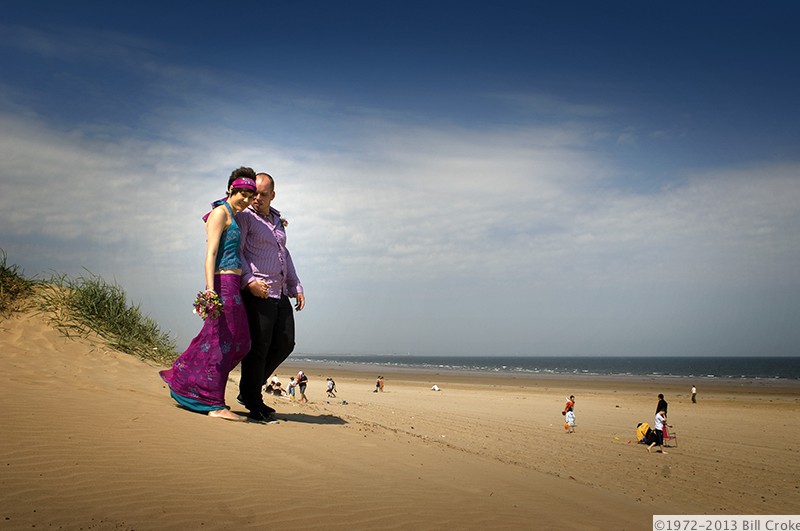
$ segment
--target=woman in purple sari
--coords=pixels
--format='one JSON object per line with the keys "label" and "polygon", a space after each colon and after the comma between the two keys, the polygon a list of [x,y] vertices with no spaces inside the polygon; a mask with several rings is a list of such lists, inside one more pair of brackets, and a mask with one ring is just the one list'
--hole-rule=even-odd
{"label": "woman in purple sari", "polygon": [[207,237],[205,265],[206,294],[217,294],[222,303],[222,313],[215,317],[208,316],[199,334],[194,338],[185,352],[175,360],[171,369],[161,371],[160,375],[169,386],[173,398],[182,406],[193,411],[206,413],[210,416],[230,420],[245,420],[240,416],[230,411],[225,405],[225,389],[229,373],[249,351],[250,337],[248,323],[240,292],[241,261],[239,255],[240,231],[234,217],[235,213],[245,209],[252,201],[256,189],[254,171],[249,168],[239,168],[233,172],[229,180],[227,197],[212,203],[214,209],[205,216]]}

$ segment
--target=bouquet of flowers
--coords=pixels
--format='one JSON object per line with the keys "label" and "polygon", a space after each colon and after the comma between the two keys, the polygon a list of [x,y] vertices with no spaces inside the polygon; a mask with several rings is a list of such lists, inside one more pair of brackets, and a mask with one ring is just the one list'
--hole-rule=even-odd
{"label": "bouquet of flowers", "polygon": [[218,294],[212,290],[207,290],[198,293],[194,301],[194,305],[193,313],[198,314],[204,321],[208,318],[214,319],[223,313],[223,306],[222,301]]}

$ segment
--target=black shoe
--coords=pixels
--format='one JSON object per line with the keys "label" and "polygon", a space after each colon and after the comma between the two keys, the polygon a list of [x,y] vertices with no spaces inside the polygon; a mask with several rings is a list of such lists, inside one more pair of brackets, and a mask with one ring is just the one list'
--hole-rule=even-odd
{"label": "black shoe", "polygon": [[271,415],[259,410],[251,411],[250,412],[247,417],[248,422],[252,422],[265,424],[277,422]]}
{"label": "black shoe", "polygon": [[259,409],[264,411],[270,414],[275,413],[274,409],[262,403],[258,406],[254,408],[249,407],[243,400],[240,393],[237,397],[237,402],[243,406],[245,406],[248,410],[252,410]]}
{"label": "black shoe", "polygon": [[276,410],[262,403],[260,406],[260,411],[266,415],[274,415],[276,411]]}

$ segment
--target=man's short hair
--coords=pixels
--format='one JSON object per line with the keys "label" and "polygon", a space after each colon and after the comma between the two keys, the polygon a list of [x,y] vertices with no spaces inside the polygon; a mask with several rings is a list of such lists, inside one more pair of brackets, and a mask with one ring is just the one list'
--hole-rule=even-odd
{"label": "man's short hair", "polygon": [[256,177],[261,176],[263,176],[267,177],[270,181],[271,188],[274,190],[275,182],[273,177],[269,174],[265,172],[259,172],[256,176]]}

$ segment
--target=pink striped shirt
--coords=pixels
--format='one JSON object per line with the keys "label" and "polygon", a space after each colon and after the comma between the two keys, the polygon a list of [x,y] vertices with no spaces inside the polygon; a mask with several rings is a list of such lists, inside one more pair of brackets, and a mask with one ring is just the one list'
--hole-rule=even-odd
{"label": "pink striped shirt", "polygon": [[269,283],[269,298],[281,298],[282,295],[293,296],[304,292],[298,277],[290,254],[286,246],[286,233],[281,221],[280,212],[271,207],[268,216],[261,215],[251,206],[236,214],[236,221],[240,228],[241,234],[240,250],[242,265],[242,283],[243,287],[257,280],[264,280]]}

